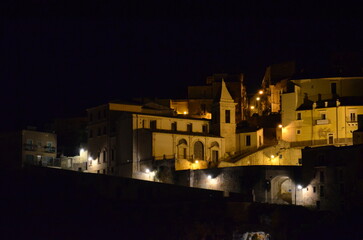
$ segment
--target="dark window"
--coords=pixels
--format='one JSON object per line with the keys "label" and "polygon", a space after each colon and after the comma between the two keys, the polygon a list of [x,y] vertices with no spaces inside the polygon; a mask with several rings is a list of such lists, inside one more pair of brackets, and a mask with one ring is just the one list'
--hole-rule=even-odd
{"label": "dark window", "polygon": [[97,136],[100,136],[101,134],[101,128],[99,126]]}
{"label": "dark window", "polygon": [[302,116],[300,112],[298,113],[297,114],[297,120],[301,120],[302,118]]}
{"label": "dark window", "polygon": [[93,121],[93,114],[91,113],[89,113],[89,121]]}
{"label": "dark window", "polygon": [[251,136],[250,135],[246,135],[246,146],[251,146]]}
{"label": "dark window", "polygon": [[101,111],[98,111],[98,120],[101,119]]}
{"label": "dark window", "polygon": [[107,134],[107,127],[105,125],[103,128],[103,134]]}
{"label": "dark window", "polygon": [[111,161],[114,161],[114,149],[111,149]]}
{"label": "dark window", "polygon": [[321,113],[321,119],[324,120],[326,119],[326,113]]}
{"label": "dark window", "polygon": [[106,110],[105,108],[103,111],[103,115],[105,119],[107,114]]}
{"label": "dark window", "polygon": [[230,110],[225,110],[225,121],[226,123],[230,123]]}
{"label": "dark window", "polygon": [[320,181],[322,184],[325,180],[324,172],[322,171],[320,171]]}
{"label": "dark window", "polygon": [[103,174],[106,174],[106,169],[101,170],[103,171]]}
{"label": "dark window", "polygon": [[335,83],[331,83],[331,92],[334,96],[337,92],[337,84]]}
{"label": "dark window", "polygon": [[324,197],[324,186],[320,186],[320,197]]}
{"label": "dark window", "polygon": [[98,163],[100,163],[100,152],[98,152],[97,155]]}
{"label": "dark window", "polygon": [[187,126],[187,130],[188,132],[192,132],[193,131],[192,127],[193,128],[192,122],[191,124],[190,122]]}
{"label": "dark window", "polygon": [[151,129],[155,130],[157,127],[157,126],[156,122],[157,124],[156,120],[151,120],[150,123],[150,129]]}
{"label": "dark window", "polygon": [[201,111],[204,115],[206,112],[206,104],[201,104]]}
{"label": "dark window", "polygon": [[107,160],[107,154],[105,150],[103,152],[103,162],[106,162]]}
{"label": "dark window", "polygon": [[171,125],[172,132],[173,131],[177,131],[177,122],[173,122]]}
{"label": "dark window", "polygon": [[351,122],[355,122],[356,120],[356,113],[355,112],[351,112],[350,115],[350,120]]}
{"label": "dark window", "polygon": [[316,193],[316,187],[314,185],[313,190],[313,192]]}
{"label": "dark window", "polygon": [[183,148],[183,159],[187,159],[187,148]]}
{"label": "dark window", "polygon": [[89,131],[89,138],[92,138],[93,136],[93,132],[91,128]]}
{"label": "dark window", "polygon": [[334,138],[333,134],[329,134],[328,137],[328,144],[334,144]]}
{"label": "dark window", "polygon": [[203,125],[202,128],[203,133],[206,133],[204,134],[208,133],[208,126],[207,125]]}
{"label": "dark window", "polygon": [[320,209],[320,201],[316,201],[316,208],[319,209]]}

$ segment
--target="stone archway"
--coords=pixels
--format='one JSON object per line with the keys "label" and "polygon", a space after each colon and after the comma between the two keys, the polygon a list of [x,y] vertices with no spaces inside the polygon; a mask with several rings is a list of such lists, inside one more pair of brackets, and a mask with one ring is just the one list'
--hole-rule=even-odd
{"label": "stone archway", "polygon": [[294,189],[292,179],[287,176],[275,176],[271,181],[271,201],[272,203],[283,204],[292,204],[294,198],[293,191]]}

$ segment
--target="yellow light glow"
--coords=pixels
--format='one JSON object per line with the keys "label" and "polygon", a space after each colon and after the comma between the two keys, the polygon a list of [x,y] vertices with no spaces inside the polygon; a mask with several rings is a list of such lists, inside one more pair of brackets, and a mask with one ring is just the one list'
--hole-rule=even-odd
{"label": "yellow light glow", "polygon": [[275,158],[275,156],[273,155],[269,156],[272,158]]}
{"label": "yellow light glow", "polygon": [[283,127],[282,124],[279,124],[278,127],[281,128]]}
{"label": "yellow light glow", "polygon": [[91,161],[94,159],[91,157],[89,157],[88,160]]}
{"label": "yellow light glow", "polygon": [[182,113],[185,115],[188,113],[185,111]]}
{"label": "yellow light glow", "polygon": [[259,101],[260,99],[260,97],[257,97],[256,100]]}
{"label": "yellow light glow", "polygon": [[208,175],[207,179],[208,177],[208,179],[212,179],[211,175]]}
{"label": "yellow light glow", "polygon": [[253,109],[256,107],[252,106],[249,108],[253,110]]}
{"label": "yellow light glow", "polygon": [[149,171],[148,167],[145,171],[146,173],[150,173],[150,169]]}
{"label": "yellow light glow", "polygon": [[197,160],[194,162],[197,164],[200,162]]}
{"label": "yellow light glow", "polygon": [[262,95],[263,94],[263,90],[259,90],[259,94]]}

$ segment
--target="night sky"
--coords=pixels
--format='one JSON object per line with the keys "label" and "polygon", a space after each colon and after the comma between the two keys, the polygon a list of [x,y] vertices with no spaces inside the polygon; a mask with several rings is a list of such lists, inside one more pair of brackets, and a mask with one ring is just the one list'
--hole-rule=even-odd
{"label": "night sky", "polygon": [[271,64],[293,60],[306,63],[317,64],[330,61],[332,54],[345,51],[352,52],[360,57],[363,49],[362,19],[358,17],[358,9],[353,6],[349,9],[339,6],[333,6],[334,12],[320,6],[290,6],[266,5],[262,6],[226,5],[220,1],[181,1],[174,2],[150,1],[111,2],[97,1],[42,1],[10,1],[4,4],[5,14],[1,42],[1,63],[2,93],[0,99],[2,111],[2,131],[55,118],[82,115],[86,108],[105,103],[110,100],[141,97],[178,98],[186,96],[188,85],[204,84],[206,77],[215,73],[244,73],[248,91],[254,91],[260,85],[265,68]]}

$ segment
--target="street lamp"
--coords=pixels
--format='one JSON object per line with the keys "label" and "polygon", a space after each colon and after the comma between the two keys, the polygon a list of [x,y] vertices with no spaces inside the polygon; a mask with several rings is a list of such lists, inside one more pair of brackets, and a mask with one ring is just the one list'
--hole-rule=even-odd
{"label": "street lamp", "polygon": [[261,96],[263,94],[263,90],[259,90],[258,94],[259,93]]}
{"label": "street lamp", "polygon": [[296,189],[300,190],[304,187],[301,186],[303,185],[297,184],[295,186],[295,205],[298,205],[296,204],[297,202],[296,196],[297,190]]}

